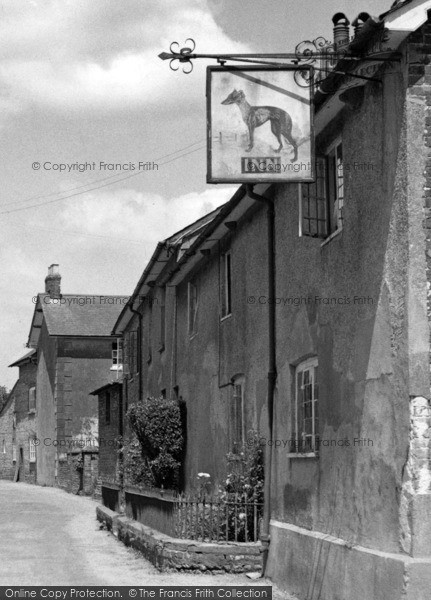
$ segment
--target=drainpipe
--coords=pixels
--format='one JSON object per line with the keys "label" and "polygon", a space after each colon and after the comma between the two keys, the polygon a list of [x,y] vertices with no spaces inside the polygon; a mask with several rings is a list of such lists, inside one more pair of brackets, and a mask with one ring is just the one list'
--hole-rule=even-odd
{"label": "drainpipe", "polygon": [[[138,315],[139,323],[140,334],[138,337],[138,339],[142,347],[142,322],[143,315],[139,311],[134,309],[132,305],[129,305],[131,312],[137,315]],[[142,392],[143,388],[142,381],[143,383],[142,372],[142,365],[141,363],[139,366],[139,379],[138,383],[139,391],[139,400],[143,399],[142,398]],[[141,356],[141,362],[142,364],[142,348],[138,351],[138,356]]]}
{"label": "drainpipe", "polygon": [[[269,439],[272,439],[273,428],[274,396],[276,376],[275,326],[275,302],[268,302],[268,343],[269,347],[268,364],[267,408]],[[253,185],[246,186],[248,196],[252,199],[260,202],[264,202],[267,206],[267,211],[268,233],[267,237],[268,249],[268,298],[275,299],[275,214],[273,201],[260,195],[256,194],[253,190]],[[272,453],[271,446],[267,446],[265,453],[264,476],[264,506],[263,519],[261,533],[261,540],[263,547],[263,562],[262,577],[265,573],[268,558],[270,539],[271,495],[271,485]]]}

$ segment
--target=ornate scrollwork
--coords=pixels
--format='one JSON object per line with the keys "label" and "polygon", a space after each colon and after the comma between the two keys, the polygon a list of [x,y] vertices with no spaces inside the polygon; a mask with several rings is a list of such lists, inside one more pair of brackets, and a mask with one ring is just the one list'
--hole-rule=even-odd
{"label": "ornate scrollwork", "polygon": [[[193,64],[191,61],[191,55],[194,51],[196,46],[195,42],[192,38],[188,38],[185,42],[186,45],[184,47],[180,48],[178,42],[172,42],[170,46],[170,51],[173,56],[169,63],[170,68],[174,71],[178,71],[179,65],[175,67],[174,64],[177,59],[179,63],[183,63],[183,73],[188,74],[192,72],[193,68]],[[190,46],[187,46],[188,42]]]}
{"label": "ornate scrollwork", "polygon": [[323,37],[319,37],[314,40],[306,40],[299,43],[295,48],[295,54],[297,63],[313,66],[314,68],[310,70],[303,70],[299,69],[295,71],[294,76],[296,83],[302,87],[307,87],[316,84],[324,78],[335,65],[337,61],[340,57],[340,53],[335,51],[334,44],[330,42]]}

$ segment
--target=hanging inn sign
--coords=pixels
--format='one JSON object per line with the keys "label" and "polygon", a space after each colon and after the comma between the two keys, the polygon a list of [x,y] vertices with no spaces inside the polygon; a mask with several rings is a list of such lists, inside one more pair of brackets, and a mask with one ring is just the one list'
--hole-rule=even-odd
{"label": "hanging inn sign", "polygon": [[313,152],[311,87],[301,88],[294,79],[295,67],[207,67],[207,112],[208,166],[207,179],[208,183],[253,182],[271,182],[314,181],[313,169],[314,161]]}
{"label": "hanging inn sign", "polygon": [[[162,53],[158,56],[163,60],[169,60],[170,68],[176,71],[181,65],[184,73],[190,73],[193,69],[192,60],[200,58],[216,59],[220,66],[207,67],[207,183],[274,183],[311,182],[315,180],[314,128],[313,117],[313,91],[328,80],[328,74],[346,76],[363,85],[368,81],[381,81],[358,70],[365,58],[364,53],[353,54],[347,50],[343,51],[323,38],[301,42],[292,54],[194,54],[195,44],[192,39],[186,40],[186,46],[181,49],[176,41],[171,44],[169,53]],[[381,42],[379,46],[366,56],[374,68],[370,74],[374,75],[381,64],[395,53]],[[226,65],[227,61],[241,63],[234,66]]]}

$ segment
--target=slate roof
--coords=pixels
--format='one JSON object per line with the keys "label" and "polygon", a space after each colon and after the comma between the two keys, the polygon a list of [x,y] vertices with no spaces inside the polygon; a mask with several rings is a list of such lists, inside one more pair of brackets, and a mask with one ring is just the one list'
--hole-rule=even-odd
{"label": "slate roof", "polygon": [[8,366],[10,367],[19,366],[23,363],[27,361],[30,357],[36,353],[36,350],[33,348],[28,351],[21,357],[17,360]]}
{"label": "slate roof", "polygon": [[129,300],[128,296],[113,296],[62,294],[60,299],[51,299],[48,293],[39,294],[29,335],[29,346],[37,345],[40,330],[43,320],[45,320],[48,332],[51,336],[91,337],[110,336],[114,325],[121,311]]}

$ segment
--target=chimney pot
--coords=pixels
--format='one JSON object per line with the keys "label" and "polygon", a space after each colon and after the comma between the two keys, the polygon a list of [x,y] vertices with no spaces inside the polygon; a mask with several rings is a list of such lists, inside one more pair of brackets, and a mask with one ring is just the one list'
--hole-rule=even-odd
{"label": "chimney pot", "polygon": [[340,46],[349,43],[349,28],[350,22],[344,13],[339,12],[334,15],[332,19],[334,26],[333,32],[334,38],[334,44],[336,50]]}
{"label": "chimney pot", "polygon": [[45,292],[50,295],[51,298],[61,298],[61,276],[59,272],[59,264],[52,264],[48,269],[48,274],[45,279]]}
{"label": "chimney pot", "polygon": [[366,21],[370,18],[369,14],[365,12],[361,12],[352,23],[352,25],[354,28],[354,36],[356,37],[364,25]]}

